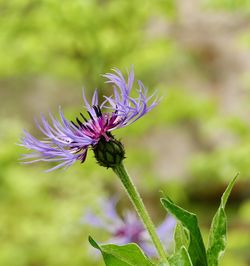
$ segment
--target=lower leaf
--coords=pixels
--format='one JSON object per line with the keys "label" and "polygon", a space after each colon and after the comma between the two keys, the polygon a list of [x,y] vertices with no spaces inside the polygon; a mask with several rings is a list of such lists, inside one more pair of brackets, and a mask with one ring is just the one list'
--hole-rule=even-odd
{"label": "lower leaf", "polygon": [[193,266],[192,262],[185,246],[182,246],[171,258],[170,256],[169,263],[170,261],[170,266]]}
{"label": "lower leaf", "polygon": [[121,246],[119,246],[112,244],[103,245],[99,245],[92,239],[94,238],[89,237],[89,241],[92,246],[97,249],[101,251],[103,258],[105,262],[106,266],[154,266],[154,265],[145,255],[139,247],[139,246],[133,243]]}
{"label": "lower leaf", "polygon": [[208,265],[211,266],[217,266],[220,255],[224,252],[226,245],[226,239],[227,223],[227,219],[225,211],[225,206],[228,198],[238,176],[238,173],[229,184],[222,196],[220,205],[213,219],[210,231],[209,238],[209,242],[207,252]]}
{"label": "lower leaf", "polygon": [[190,239],[189,242],[188,252],[190,256],[193,266],[207,266],[208,264],[207,265],[206,251],[198,224],[197,218],[195,214],[191,213],[176,205],[168,198],[163,198],[162,197],[161,202],[166,209],[179,220],[182,224],[189,232]]}

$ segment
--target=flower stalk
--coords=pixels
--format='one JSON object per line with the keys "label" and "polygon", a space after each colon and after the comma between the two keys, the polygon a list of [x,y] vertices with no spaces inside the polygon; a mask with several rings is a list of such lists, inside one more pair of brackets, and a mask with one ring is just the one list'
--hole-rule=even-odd
{"label": "flower stalk", "polygon": [[134,184],[127,172],[122,162],[120,164],[113,167],[112,168],[121,181],[129,197],[135,208],[145,227],[148,231],[162,261],[167,262],[167,254],[164,249],[162,244],[156,232],[155,226],[154,225],[145,207],[141,197]]}

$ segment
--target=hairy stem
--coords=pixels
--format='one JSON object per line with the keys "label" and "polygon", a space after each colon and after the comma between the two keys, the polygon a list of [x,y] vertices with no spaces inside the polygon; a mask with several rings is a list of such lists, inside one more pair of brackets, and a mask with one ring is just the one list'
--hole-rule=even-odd
{"label": "hairy stem", "polygon": [[123,163],[120,164],[112,168],[113,170],[117,175],[120,179],[125,189],[129,196],[129,197],[135,208],[145,227],[149,233],[161,259],[165,262],[167,262],[167,255],[157,234],[156,231],[155,227],[145,207],[141,197],[134,184],[127,172],[123,164]]}

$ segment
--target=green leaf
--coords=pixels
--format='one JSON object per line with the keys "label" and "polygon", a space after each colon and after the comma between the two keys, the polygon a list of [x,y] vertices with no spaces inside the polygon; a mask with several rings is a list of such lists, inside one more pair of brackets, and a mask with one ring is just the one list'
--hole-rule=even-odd
{"label": "green leaf", "polygon": [[103,245],[99,245],[92,239],[94,238],[89,237],[89,241],[92,246],[97,249],[100,250],[103,256],[106,266],[152,266],[154,265],[144,254],[141,249],[137,245],[133,243],[121,246],[119,246],[112,244]]}
{"label": "green leaf", "polygon": [[229,196],[238,176],[238,173],[232,180],[229,184],[222,196],[220,205],[213,219],[211,227],[209,236],[209,240],[207,252],[208,264],[210,266],[217,266],[220,255],[222,254],[225,249],[226,245],[226,239],[227,223],[227,219],[225,211],[225,206],[227,202]]}
{"label": "green leaf", "polygon": [[185,246],[182,246],[174,255],[170,257],[169,262],[170,262],[170,266],[193,266],[191,259],[189,255]]}
{"label": "green leaf", "polygon": [[176,252],[182,248],[182,246],[188,248],[189,244],[189,232],[186,228],[185,229],[181,223],[177,223],[175,229],[174,235],[175,243],[175,252]]}
{"label": "green leaf", "polygon": [[186,229],[188,229],[190,237],[190,243],[188,248],[188,252],[190,256],[193,266],[207,266],[206,252],[200,231],[198,224],[197,218],[195,214],[189,212],[174,204],[170,199],[166,198],[161,198],[161,202],[165,208],[179,220]]}

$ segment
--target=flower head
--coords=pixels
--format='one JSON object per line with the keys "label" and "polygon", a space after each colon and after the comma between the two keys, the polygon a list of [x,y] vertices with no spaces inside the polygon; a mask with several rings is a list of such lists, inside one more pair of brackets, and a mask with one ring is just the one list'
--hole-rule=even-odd
{"label": "flower head", "polygon": [[[85,108],[89,118],[81,112],[75,121],[68,121],[60,108],[59,112],[60,118],[59,120],[50,114],[50,122],[42,115],[40,123],[36,121],[37,126],[44,135],[43,139],[39,140],[24,130],[24,136],[21,144],[33,152],[23,155],[27,163],[42,161],[57,162],[56,166],[49,170],[53,170],[62,167],[68,167],[78,160],[84,162],[86,158],[88,149],[96,147],[101,141],[109,142],[115,140],[110,132],[115,129],[124,127],[131,124],[140,118],[158,104],[158,99],[153,96],[147,97],[147,90],[144,86],[141,81],[138,81],[137,97],[132,97],[131,92],[134,86],[134,75],[133,70],[130,71],[126,81],[119,69],[114,69],[112,73],[108,73],[103,75],[107,80],[106,82],[113,85],[113,96],[104,96],[103,102],[99,102],[97,89],[95,90],[91,102],[88,101],[83,90],[83,97]],[[121,160],[125,157],[123,153]]]}
{"label": "flower head", "polygon": [[[117,214],[116,207],[116,202],[115,198],[110,200],[103,200],[101,204],[101,208],[104,212],[99,215],[95,215],[92,211],[87,211],[87,213],[82,217],[81,222],[84,224],[88,224],[97,228],[100,228],[108,232],[112,237],[106,242],[121,245],[131,243],[135,243],[139,245],[149,257],[155,257],[157,253],[155,248],[151,242],[148,233],[135,213],[130,211],[126,211],[122,218]],[[160,238],[166,249],[166,250],[170,248],[173,237],[174,228],[176,224],[176,220],[171,216],[167,216],[161,224],[157,229],[157,232]]]}

